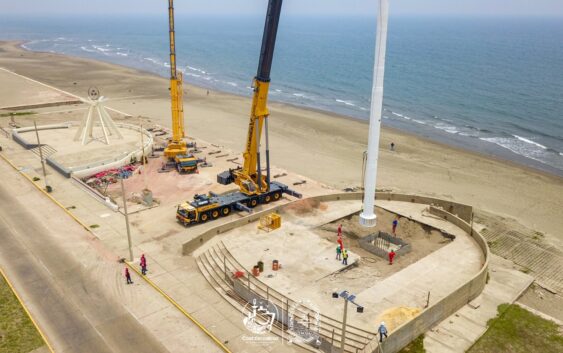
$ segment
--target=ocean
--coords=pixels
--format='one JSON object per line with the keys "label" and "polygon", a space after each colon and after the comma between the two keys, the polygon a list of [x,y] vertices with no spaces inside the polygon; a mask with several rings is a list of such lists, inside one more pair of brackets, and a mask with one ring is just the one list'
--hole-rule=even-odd
{"label": "ocean", "polygon": [[[455,146],[513,161],[563,176],[563,20],[547,18],[438,18],[390,17],[383,120],[385,125]],[[363,120],[368,119],[374,51],[375,19],[367,17],[330,17],[322,18],[286,17],[282,15],[272,73],[270,100],[336,113]],[[0,16],[0,39],[23,39],[27,50],[54,52],[107,61],[168,76],[168,46],[167,13],[149,17],[25,18]],[[257,17],[176,17],[178,67],[185,73],[185,81],[200,86],[250,97],[252,78],[256,72],[264,19]]]}

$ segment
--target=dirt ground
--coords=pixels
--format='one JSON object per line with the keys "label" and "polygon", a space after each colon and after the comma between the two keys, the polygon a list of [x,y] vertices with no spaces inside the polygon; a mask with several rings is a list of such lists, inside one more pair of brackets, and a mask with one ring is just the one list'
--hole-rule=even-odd
{"label": "dirt ground", "polygon": [[389,265],[387,260],[376,256],[366,251],[359,246],[358,239],[380,231],[391,233],[392,229],[392,222],[398,215],[376,207],[378,225],[374,228],[365,228],[359,224],[359,214],[357,213],[333,222],[318,227],[315,231],[320,237],[334,242],[336,249],[337,231],[338,224],[342,224],[344,246],[361,257],[358,266],[330,276],[322,280],[328,285],[335,281],[345,279],[349,290],[358,291],[372,286],[383,279],[407,267],[413,263],[448,244],[452,241],[443,237],[441,232],[426,225],[402,217],[398,218],[397,236],[412,245],[412,251],[402,256],[396,256],[393,265]]}

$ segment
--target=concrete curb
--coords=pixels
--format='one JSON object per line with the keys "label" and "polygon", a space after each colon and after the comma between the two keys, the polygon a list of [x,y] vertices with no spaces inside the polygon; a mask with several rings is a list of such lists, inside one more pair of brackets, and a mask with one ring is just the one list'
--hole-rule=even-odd
{"label": "concrete curb", "polygon": [[21,298],[8,278],[2,268],[0,268],[0,274],[4,279],[13,293],[28,316],[39,333],[43,340],[45,344],[51,353],[56,353],[47,339],[46,335],[43,332],[37,323],[34,319]]}
{"label": "concrete curb", "polygon": [[167,300],[173,305],[205,333],[209,337],[217,344],[217,346],[227,353],[232,353],[220,340],[209,331],[196,319],[191,315],[179,304],[172,298],[161,289],[145,275],[142,275],[133,263],[125,261],[126,265],[132,270],[140,277],[157,291]]}

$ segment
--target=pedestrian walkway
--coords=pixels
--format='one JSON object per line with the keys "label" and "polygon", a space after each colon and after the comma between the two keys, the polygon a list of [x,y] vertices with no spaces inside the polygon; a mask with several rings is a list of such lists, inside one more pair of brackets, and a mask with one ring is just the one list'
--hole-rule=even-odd
{"label": "pedestrian walkway", "polygon": [[507,303],[512,304],[531,284],[534,280],[532,276],[523,273],[514,268],[512,263],[492,254],[489,264],[490,279],[481,295],[442,322],[425,334],[424,347],[428,353],[462,353],[467,351],[487,330],[487,321],[497,316],[497,306]]}

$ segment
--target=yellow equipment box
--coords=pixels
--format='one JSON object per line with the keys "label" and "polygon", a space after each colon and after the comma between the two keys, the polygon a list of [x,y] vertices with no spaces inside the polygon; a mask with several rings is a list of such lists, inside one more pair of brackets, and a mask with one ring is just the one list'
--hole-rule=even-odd
{"label": "yellow equipment box", "polygon": [[261,217],[260,222],[258,228],[269,232],[270,231],[277,229],[281,227],[281,216],[275,213],[270,213],[272,214],[265,215]]}

